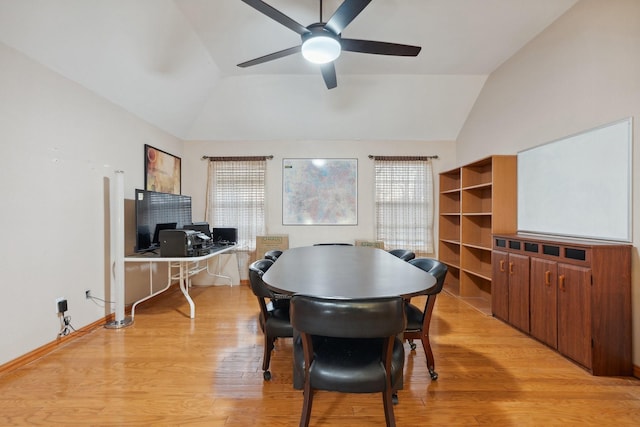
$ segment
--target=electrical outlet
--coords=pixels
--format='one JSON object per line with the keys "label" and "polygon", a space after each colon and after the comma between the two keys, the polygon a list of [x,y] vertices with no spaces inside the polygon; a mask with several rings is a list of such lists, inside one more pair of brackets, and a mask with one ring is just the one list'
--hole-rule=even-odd
{"label": "electrical outlet", "polygon": [[58,297],[60,298],[56,298],[56,305],[57,313],[59,314],[63,314],[68,310],[68,306],[67,299],[63,297]]}
{"label": "electrical outlet", "polygon": [[92,298],[91,291],[90,289],[86,289],[85,292],[85,298],[88,299]]}

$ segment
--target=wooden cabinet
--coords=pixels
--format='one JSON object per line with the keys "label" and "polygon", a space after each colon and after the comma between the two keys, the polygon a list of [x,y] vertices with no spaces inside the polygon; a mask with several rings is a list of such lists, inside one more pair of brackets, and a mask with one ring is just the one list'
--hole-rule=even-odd
{"label": "wooden cabinet", "polygon": [[492,310],[494,315],[527,333],[530,329],[529,302],[529,282],[530,262],[529,257],[518,254],[504,252],[495,250],[493,256]]}
{"label": "wooden cabinet", "polygon": [[532,258],[530,268],[530,331],[531,335],[549,346],[557,349],[557,262],[536,258]]}
{"label": "wooden cabinet", "polygon": [[487,314],[491,314],[492,273],[491,250],[492,233],[512,233],[516,231],[516,156],[492,156],[440,174],[439,213],[439,244],[438,249],[439,259],[449,267],[445,288]]}
{"label": "wooden cabinet", "polygon": [[558,334],[558,351],[589,369],[593,368],[591,347],[593,338],[591,321],[595,318],[592,314],[591,303],[591,269],[560,263],[558,267],[558,286],[557,290],[558,312],[558,322],[557,326]]}
{"label": "wooden cabinet", "polygon": [[529,334],[584,367],[595,375],[632,375],[631,332],[631,245],[524,235],[495,235],[494,240],[493,268],[497,278],[502,266],[509,273],[509,263],[513,261],[514,272],[519,268],[516,259],[528,264],[528,308],[523,305],[524,298],[512,296],[512,276],[496,279],[493,298],[495,316],[526,332],[521,323],[523,319],[511,309],[514,300],[519,312],[529,314]]}
{"label": "wooden cabinet", "polygon": [[591,317],[591,300],[590,296],[591,276],[591,269],[532,257],[531,262],[530,296],[531,335],[539,340],[586,367],[591,366],[590,360],[591,332],[590,321]]}

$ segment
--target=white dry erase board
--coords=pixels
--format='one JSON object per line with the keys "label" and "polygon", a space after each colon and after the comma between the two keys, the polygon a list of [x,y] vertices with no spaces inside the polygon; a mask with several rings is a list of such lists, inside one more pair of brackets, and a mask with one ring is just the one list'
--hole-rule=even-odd
{"label": "white dry erase board", "polygon": [[523,232],[630,242],[632,234],[632,118],[622,120],[526,150],[518,153],[518,231]]}

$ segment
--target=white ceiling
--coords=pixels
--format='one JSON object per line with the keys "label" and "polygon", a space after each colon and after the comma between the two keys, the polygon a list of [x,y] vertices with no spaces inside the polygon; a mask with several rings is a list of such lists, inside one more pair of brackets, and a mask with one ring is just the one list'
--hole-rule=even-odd
{"label": "white ceiling", "polygon": [[[430,140],[455,139],[488,75],[578,1],[574,0],[373,0],[344,31],[342,36],[423,46],[417,58],[391,57],[344,52],[336,62],[338,87],[328,92],[316,67],[306,63],[299,54],[248,68],[238,68],[237,63],[300,44],[299,35],[238,0],[0,0],[0,41],[166,131],[183,139],[387,139]],[[319,20],[319,0],[266,0],[272,6],[305,26]],[[325,0],[323,15],[325,22],[342,0]]]}

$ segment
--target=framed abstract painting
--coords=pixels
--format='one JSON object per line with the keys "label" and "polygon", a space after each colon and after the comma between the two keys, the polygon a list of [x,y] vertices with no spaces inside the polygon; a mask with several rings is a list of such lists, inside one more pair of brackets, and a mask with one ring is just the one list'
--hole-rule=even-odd
{"label": "framed abstract painting", "polygon": [[145,144],[144,149],[145,185],[145,190],[167,193],[177,194],[181,194],[181,158],[180,158],[161,150]]}

